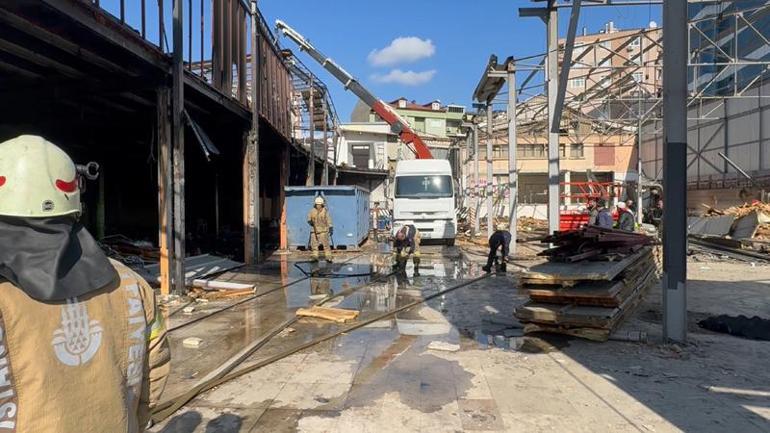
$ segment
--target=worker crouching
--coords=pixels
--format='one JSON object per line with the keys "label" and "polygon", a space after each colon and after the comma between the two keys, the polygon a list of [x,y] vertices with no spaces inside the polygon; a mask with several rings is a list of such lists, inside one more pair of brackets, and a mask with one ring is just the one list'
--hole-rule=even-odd
{"label": "worker crouching", "polygon": [[330,239],[333,234],[333,224],[331,216],[325,204],[325,200],[321,197],[317,196],[314,201],[314,207],[309,211],[307,219],[308,223],[311,227],[311,234],[310,241],[313,260],[316,261],[319,259],[319,245],[323,247],[326,262],[332,263],[332,255],[330,243]]}
{"label": "worker crouching", "polygon": [[409,255],[413,255],[414,275],[419,277],[419,268],[421,259],[420,254],[420,247],[421,235],[414,225],[409,224],[402,227],[395,235],[393,243],[393,247],[394,269],[400,269],[404,271]]}
{"label": "worker crouching", "polygon": [[[512,236],[506,224],[501,223],[496,226],[496,231],[489,237],[489,251],[487,263],[482,269],[487,273],[491,272],[493,265],[497,264],[496,270],[499,272],[506,272],[506,264],[508,257],[510,244]],[[498,262],[497,252],[500,251],[501,255]]]}
{"label": "worker crouching", "polygon": [[143,279],[123,265],[109,260],[81,223],[80,181],[75,164],[64,151],[38,136],[21,136],[0,144],[0,431],[20,433],[75,433],[142,432],[148,424],[150,411],[164,388],[169,369],[169,351],[161,311],[156,307],[153,291]]}

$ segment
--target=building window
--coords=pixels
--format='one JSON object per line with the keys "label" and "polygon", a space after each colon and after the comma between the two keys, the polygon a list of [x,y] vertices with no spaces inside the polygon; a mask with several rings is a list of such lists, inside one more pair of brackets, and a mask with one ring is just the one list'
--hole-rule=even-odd
{"label": "building window", "polygon": [[402,99],[398,101],[398,107],[401,108],[406,108],[407,102],[406,100]]}
{"label": "building window", "polygon": [[543,144],[524,143],[518,145],[517,150],[517,157],[523,159],[543,159],[546,157],[545,152],[545,145]]}
{"label": "building window", "polygon": [[448,105],[447,108],[448,112],[453,113],[464,114],[465,112],[465,108],[464,106],[452,105]]}
{"label": "building window", "polygon": [[637,37],[633,39],[629,45],[629,47],[637,48],[639,47],[641,42],[641,38],[639,37]]}
{"label": "building window", "polygon": [[643,72],[634,72],[632,75],[633,80],[637,83],[641,83],[643,80]]}
{"label": "building window", "polygon": [[570,88],[581,89],[585,88],[586,80],[585,78],[573,78],[568,81],[568,84]]}
{"label": "building window", "polygon": [[570,159],[583,159],[584,157],[584,147],[583,143],[571,143],[570,146],[570,156],[569,154]]}
{"label": "building window", "polygon": [[434,102],[432,103],[431,104],[431,109],[435,111],[439,111],[440,109],[441,108],[439,103],[438,102]]}

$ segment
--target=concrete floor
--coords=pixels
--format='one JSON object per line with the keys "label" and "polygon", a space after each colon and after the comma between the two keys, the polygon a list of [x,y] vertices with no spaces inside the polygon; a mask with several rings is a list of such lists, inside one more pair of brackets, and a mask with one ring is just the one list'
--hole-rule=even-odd
{"label": "concrete floor", "polygon": [[[753,267],[745,263],[690,263],[689,301],[692,326],[688,345],[660,345],[660,296],[656,288],[634,316],[625,323],[622,330],[642,330],[651,334],[650,344],[616,342],[598,343],[555,336],[527,337],[519,350],[511,350],[502,336],[516,336],[519,331],[512,322],[512,309],[526,299],[510,276],[496,276],[437,298],[414,310],[330,340],[237,379],[198,397],[151,432],[430,432],[481,431],[539,432],[770,432],[770,344],[702,331],[695,323],[698,319],[718,313],[770,316],[770,267]],[[289,257],[226,276],[232,280],[259,281],[261,293],[295,280],[301,281],[172,334],[173,371],[165,398],[185,390],[238,350],[313,301],[310,295],[342,290],[368,282],[369,277],[299,280],[304,276]],[[479,275],[479,264],[467,259],[443,257],[437,247],[431,247],[436,254],[423,257],[421,278],[389,278],[347,295],[339,306],[361,310],[363,319]],[[254,354],[244,366],[339,328],[335,325],[305,318]],[[384,255],[351,253],[337,261],[349,259],[349,264],[333,264],[334,272],[351,274],[388,269]],[[428,349],[429,343],[437,341],[458,344],[461,349],[455,352]],[[182,348],[181,340],[192,335],[205,340],[199,349]],[[187,316],[172,316],[172,324],[191,319]],[[198,306],[201,310],[218,308],[218,302]]]}

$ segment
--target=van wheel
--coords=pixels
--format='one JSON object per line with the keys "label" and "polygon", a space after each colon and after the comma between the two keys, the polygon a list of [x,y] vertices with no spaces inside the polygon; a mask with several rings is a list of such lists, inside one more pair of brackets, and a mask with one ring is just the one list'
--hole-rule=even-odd
{"label": "van wheel", "polygon": [[451,239],[447,239],[446,242],[446,246],[453,247],[455,244],[455,239],[453,238]]}

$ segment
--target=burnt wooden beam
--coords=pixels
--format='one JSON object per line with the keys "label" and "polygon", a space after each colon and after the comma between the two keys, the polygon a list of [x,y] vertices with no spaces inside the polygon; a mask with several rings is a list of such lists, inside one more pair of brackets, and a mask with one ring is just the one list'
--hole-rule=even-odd
{"label": "burnt wooden beam", "polygon": [[109,72],[139,76],[140,72],[133,68],[125,64],[119,65],[87,49],[72,41],[34,23],[16,14],[0,9],[0,23],[5,23],[6,25],[37,39],[66,53],[98,67]]}
{"label": "burnt wooden beam", "polygon": [[164,55],[160,49],[144,39],[138,34],[105,11],[84,2],[67,0],[39,0],[39,2],[64,15],[110,43],[123,49],[153,66],[169,72],[171,64],[168,57]]}

